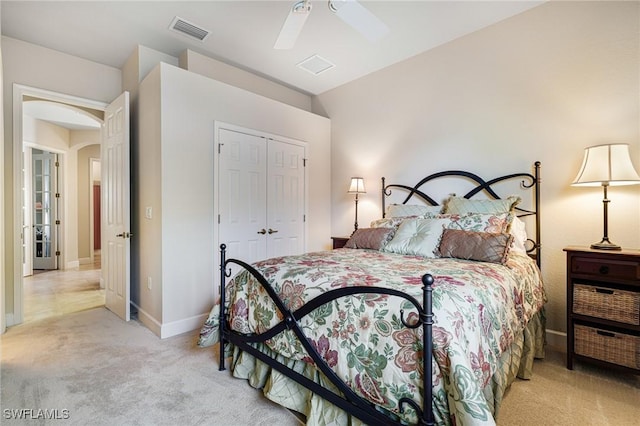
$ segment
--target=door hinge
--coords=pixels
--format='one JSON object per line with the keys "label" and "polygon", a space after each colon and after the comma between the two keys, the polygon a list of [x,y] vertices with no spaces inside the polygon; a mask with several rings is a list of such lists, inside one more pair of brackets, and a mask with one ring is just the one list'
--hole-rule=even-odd
{"label": "door hinge", "polygon": [[60,256],[61,254],[61,253],[58,249],[55,253],[56,256]]}
{"label": "door hinge", "polygon": [[307,214],[303,215],[303,222],[306,222],[306,215]]}
{"label": "door hinge", "polygon": [[56,166],[54,167],[59,167],[60,164],[57,160],[54,165]]}
{"label": "door hinge", "polygon": [[218,214],[218,224],[222,223],[221,222],[221,216],[222,215]]}
{"label": "door hinge", "polygon": [[56,193],[55,196],[55,198],[60,198],[60,193]]}
{"label": "door hinge", "polygon": [[303,167],[307,167],[306,166],[307,159],[305,158],[303,158]]}
{"label": "door hinge", "polygon": [[56,226],[57,225],[60,225],[61,221],[59,219],[55,221]]}
{"label": "door hinge", "polygon": [[222,143],[219,143],[218,146],[218,152],[220,155],[221,151],[221,147],[225,144]]}

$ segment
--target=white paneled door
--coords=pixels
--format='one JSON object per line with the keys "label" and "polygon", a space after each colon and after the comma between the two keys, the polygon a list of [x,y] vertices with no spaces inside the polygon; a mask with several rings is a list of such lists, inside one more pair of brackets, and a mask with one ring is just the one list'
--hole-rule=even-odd
{"label": "white paneled door", "polygon": [[105,306],[125,321],[130,320],[130,239],[132,235],[130,231],[130,142],[129,119],[129,93],[125,92],[106,108],[101,149],[102,168],[101,217],[102,242],[101,249],[102,273],[105,289]]}
{"label": "white paneled door", "polygon": [[268,139],[268,146],[267,194],[268,252],[269,257],[297,254],[304,252],[304,208],[305,204],[304,179],[304,147],[272,139]]}
{"label": "white paneled door", "polygon": [[218,132],[219,154],[219,179],[218,186],[219,208],[219,242],[227,245],[227,255],[250,263],[271,257],[302,253],[305,247],[304,235],[305,231],[305,175],[304,166],[305,148],[303,144],[291,143],[256,134],[220,128]]}
{"label": "white paneled door", "polygon": [[244,259],[247,263],[266,258],[266,250],[267,221],[265,210],[267,196],[266,189],[266,148],[266,138],[220,128],[219,138],[219,242],[227,245],[228,256]]}

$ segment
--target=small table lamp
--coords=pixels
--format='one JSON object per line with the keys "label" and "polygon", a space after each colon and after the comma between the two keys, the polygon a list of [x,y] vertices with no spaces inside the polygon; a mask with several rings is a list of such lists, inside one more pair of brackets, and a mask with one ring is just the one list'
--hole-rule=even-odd
{"label": "small table lamp", "polygon": [[584,159],[580,171],[571,186],[602,186],[604,191],[603,210],[604,233],[601,242],[590,245],[592,249],[613,250],[620,250],[621,247],[610,242],[608,236],[608,205],[610,201],[607,197],[608,186],[640,184],[640,177],[635,170],[629,154],[628,144],[610,144],[589,147],[585,149]]}
{"label": "small table lamp", "polygon": [[358,228],[358,219],[357,221],[358,211],[357,207],[358,205],[358,194],[366,193],[364,185],[364,181],[362,177],[352,177],[350,187],[347,193],[351,193],[355,194],[355,218],[354,233]]}

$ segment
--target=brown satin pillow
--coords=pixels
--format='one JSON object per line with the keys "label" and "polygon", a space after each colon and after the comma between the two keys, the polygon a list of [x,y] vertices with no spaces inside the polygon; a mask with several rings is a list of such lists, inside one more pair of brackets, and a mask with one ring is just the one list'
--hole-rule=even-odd
{"label": "brown satin pillow", "polygon": [[368,249],[379,250],[387,244],[392,238],[395,232],[395,228],[363,228],[355,231],[345,245],[344,248],[361,249]]}
{"label": "brown satin pillow", "polygon": [[505,233],[491,233],[470,231],[451,229],[445,229],[442,235],[439,250],[441,257],[448,257],[504,264],[506,262],[510,247],[513,239],[513,235]]}

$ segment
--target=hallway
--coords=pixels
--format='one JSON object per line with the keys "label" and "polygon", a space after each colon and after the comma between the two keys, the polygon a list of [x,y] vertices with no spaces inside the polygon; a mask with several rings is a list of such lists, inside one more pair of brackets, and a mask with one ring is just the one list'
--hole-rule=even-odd
{"label": "hallway", "polygon": [[24,323],[29,322],[103,306],[105,302],[105,290],[100,288],[101,265],[99,254],[93,264],[81,265],[79,269],[43,271],[24,278]]}

